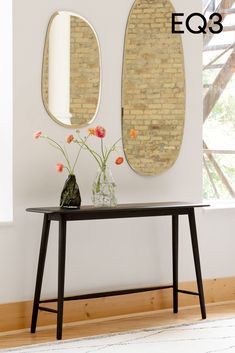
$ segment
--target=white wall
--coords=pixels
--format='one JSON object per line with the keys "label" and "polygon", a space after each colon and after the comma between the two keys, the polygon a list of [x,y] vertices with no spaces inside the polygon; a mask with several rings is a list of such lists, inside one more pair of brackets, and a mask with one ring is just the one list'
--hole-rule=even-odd
{"label": "white wall", "polygon": [[11,144],[12,138],[12,1],[0,1],[0,49],[1,53],[0,58],[0,125],[0,180],[0,222],[7,222],[12,221],[12,142]]}
{"label": "white wall", "polygon": [[[121,95],[121,76],[124,33],[128,14],[134,0],[59,0],[55,2],[46,0],[14,0],[14,221],[12,225],[0,227],[0,287],[0,303],[31,299],[33,295],[40,238],[42,219],[40,215],[26,213],[24,208],[34,206],[57,205],[61,189],[66,176],[56,174],[55,165],[60,159],[57,153],[42,141],[34,141],[32,135],[35,130],[40,130],[61,140],[69,131],[55,124],[48,116],[43,107],[40,90],[43,47],[47,24],[52,13],[58,10],[66,10],[80,14],[90,21],[97,31],[101,46],[103,75],[101,104],[95,124],[105,125],[112,141],[121,135],[120,107]],[[150,219],[139,219],[96,221],[69,224],[66,278],[67,293],[74,293],[77,289],[86,292],[171,282],[171,226],[169,218]],[[184,139],[179,159],[170,170],[156,177],[142,177],[134,173],[127,165],[112,168],[118,187],[118,199],[120,203],[133,202],[184,200],[200,201],[202,186],[202,158],[201,127],[202,117],[201,90],[201,37],[185,33],[183,40],[185,55],[186,81],[186,115]],[[220,277],[234,274],[232,267],[234,241],[230,229],[233,213],[198,211],[199,237],[204,277]],[[56,292],[57,258],[57,226],[53,224],[50,239],[43,292],[46,298]],[[181,222],[180,281],[195,279],[187,223],[184,217]],[[90,203],[91,186],[96,170],[95,162],[84,155],[79,162],[78,179],[84,205]],[[189,12],[200,11],[200,1],[190,0],[173,0],[177,12]],[[222,265],[220,254],[226,255],[226,262]]]}

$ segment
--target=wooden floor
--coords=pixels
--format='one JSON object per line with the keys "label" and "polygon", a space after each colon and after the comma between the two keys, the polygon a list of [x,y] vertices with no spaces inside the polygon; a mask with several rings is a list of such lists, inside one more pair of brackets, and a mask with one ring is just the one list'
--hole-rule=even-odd
{"label": "wooden floor", "polygon": [[[146,328],[155,327],[168,324],[198,322],[200,320],[200,313],[199,308],[194,306],[190,308],[182,308],[178,314],[173,314],[171,310],[163,310],[152,312],[122,316],[106,319],[99,319],[68,324],[64,324],[63,339],[69,339],[118,332]],[[36,334],[30,334],[28,330],[24,330],[5,333],[0,333],[0,349],[33,344],[36,344],[55,341],[55,327],[45,327],[43,328],[39,328]],[[235,317],[235,301],[229,302],[207,305],[207,319],[211,320],[220,318]]]}

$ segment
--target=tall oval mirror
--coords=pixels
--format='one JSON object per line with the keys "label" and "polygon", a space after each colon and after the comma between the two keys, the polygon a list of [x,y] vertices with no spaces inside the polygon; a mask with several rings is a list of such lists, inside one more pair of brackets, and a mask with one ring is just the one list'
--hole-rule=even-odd
{"label": "tall oval mirror", "polygon": [[55,13],[50,20],[46,36],[44,51],[42,75],[42,95],[44,105],[50,117],[58,123],[66,127],[76,128],[87,125],[94,120],[98,110],[100,95],[100,53],[97,35],[91,25],[83,18],[75,14],[63,11]]}
{"label": "tall oval mirror", "polygon": [[[172,15],[174,8],[169,0],[136,0],[131,10],[127,25],[125,39],[122,86],[122,129],[124,149],[127,160],[133,170],[142,175],[155,175],[164,171],[171,167],[176,160],[178,156],[183,136],[185,108],[185,94],[184,59],[181,38],[180,34],[172,34],[171,29]],[[131,139],[129,133],[134,127],[138,134],[136,139]]]}

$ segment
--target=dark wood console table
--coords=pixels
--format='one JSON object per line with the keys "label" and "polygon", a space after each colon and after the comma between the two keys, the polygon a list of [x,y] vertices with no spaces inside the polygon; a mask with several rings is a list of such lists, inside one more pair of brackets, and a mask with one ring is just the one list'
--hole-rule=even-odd
{"label": "dark wood console table", "polygon": [[[96,208],[92,206],[84,206],[79,209],[63,209],[54,207],[28,208],[28,212],[42,213],[44,216],[36,282],[32,317],[31,328],[31,333],[35,333],[37,324],[38,310],[48,311],[57,314],[57,339],[62,339],[63,315],[64,300],[88,299],[108,296],[122,295],[140,292],[156,290],[166,288],[173,288],[173,312],[178,313],[178,293],[182,293],[199,296],[202,319],[206,319],[206,313],[201,272],[198,243],[194,209],[198,207],[204,207],[209,205],[178,202],[180,203],[161,203],[125,204],[110,208]],[[95,293],[64,298],[65,268],[66,246],[66,223],[69,221],[75,221],[99,219],[131,218],[134,217],[154,217],[157,216],[172,216],[172,244],[173,284],[169,286],[153,287],[124,290],[100,293]],[[187,215],[189,222],[197,283],[198,292],[192,292],[178,289],[178,221],[180,215]],[[59,239],[58,262],[58,295],[56,299],[46,300],[40,300],[43,276],[49,235],[50,221],[59,221]],[[57,310],[41,306],[41,303],[57,302]]]}

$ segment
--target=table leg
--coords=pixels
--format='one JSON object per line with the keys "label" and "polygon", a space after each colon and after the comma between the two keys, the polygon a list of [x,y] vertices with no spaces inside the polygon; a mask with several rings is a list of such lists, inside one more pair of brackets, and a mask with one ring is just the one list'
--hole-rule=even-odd
{"label": "table leg", "polygon": [[176,313],[178,312],[178,220],[179,216],[177,215],[173,215],[172,218],[172,254],[173,274],[173,312]]}
{"label": "table leg", "polygon": [[204,296],[203,286],[201,270],[200,261],[199,250],[198,246],[197,233],[196,227],[195,214],[194,209],[191,209],[188,214],[190,228],[192,245],[194,260],[196,274],[198,290],[199,294],[200,305],[201,311],[202,319],[206,319],[206,312]]}
{"label": "table leg", "polygon": [[48,242],[50,226],[50,220],[48,220],[48,215],[46,214],[45,213],[44,218],[42,232],[40,250],[39,256],[37,273],[35,290],[33,308],[31,326],[31,333],[35,333],[36,331],[36,327],[38,314],[38,310],[41,292],[43,276],[45,264],[46,255]]}
{"label": "table leg", "polygon": [[59,239],[58,260],[58,305],[57,310],[58,308],[57,319],[57,338],[59,341],[62,337],[63,316],[64,296],[65,271],[65,267],[66,247],[66,222],[62,217],[59,222]]}

